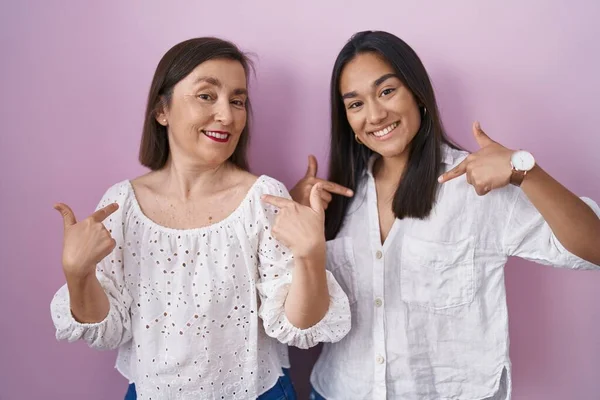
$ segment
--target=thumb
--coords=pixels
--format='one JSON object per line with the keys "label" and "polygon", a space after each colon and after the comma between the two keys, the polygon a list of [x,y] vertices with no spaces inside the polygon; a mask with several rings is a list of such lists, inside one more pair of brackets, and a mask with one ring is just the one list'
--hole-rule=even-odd
{"label": "thumb", "polygon": [[324,217],[324,209],[321,198],[321,191],[323,190],[322,183],[318,182],[320,183],[315,184],[311,189],[309,200],[311,209],[320,215]]}
{"label": "thumb", "polygon": [[316,177],[317,172],[318,168],[317,161],[316,157],[312,155],[309,155],[308,162],[308,166],[305,177]]}
{"label": "thumb", "polygon": [[482,130],[479,122],[475,122],[473,125],[473,133],[475,138],[477,142],[480,147],[481,148],[485,147],[495,142]]}
{"label": "thumb", "polygon": [[63,203],[59,203],[54,206],[54,210],[55,209],[60,212],[63,218],[64,225],[65,229],[70,226],[71,226],[77,223],[76,218],[73,212],[69,206]]}

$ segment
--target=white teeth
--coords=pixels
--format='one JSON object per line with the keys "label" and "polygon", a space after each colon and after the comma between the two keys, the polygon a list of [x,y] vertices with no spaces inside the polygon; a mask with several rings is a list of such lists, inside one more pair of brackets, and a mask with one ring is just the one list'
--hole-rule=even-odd
{"label": "white teeth", "polygon": [[204,131],[204,134],[208,136],[213,137],[218,139],[223,140],[227,139],[229,135],[225,133],[221,133],[209,131]]}
{"label": "white teeth", "polygon": [[390,132],[397,127],[398,123],[396,122],[383,129],[378,131],[372,132],[373,135],[377,137],[381,137],[386,135]]}

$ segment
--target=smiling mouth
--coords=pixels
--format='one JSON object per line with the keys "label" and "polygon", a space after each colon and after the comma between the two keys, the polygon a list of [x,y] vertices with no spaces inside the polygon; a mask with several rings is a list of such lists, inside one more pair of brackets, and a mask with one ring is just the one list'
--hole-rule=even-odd
{"label": "smiling mouth", "polygon": [[213,131],[203,130],[202,133],[210,139],[217,142],[223,143],[228,141],[231,135],[227,132],[219,131]]}
{"label": "smiling mouth", "polygon": [[386,136],[392,132],[399,124],[398,122],[395,122],[382,129],[377,131],[369,132],[369,135],[372,135],[378,138],[382,138]]}

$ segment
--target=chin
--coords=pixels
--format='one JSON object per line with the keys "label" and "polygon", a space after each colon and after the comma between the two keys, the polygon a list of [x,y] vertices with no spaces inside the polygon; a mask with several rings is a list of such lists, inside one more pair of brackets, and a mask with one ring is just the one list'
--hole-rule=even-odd
{"label": "chin", "polygon": [[391,145],[372,147],[374,151],[383,157],[387,158],[391,158],[398,157],[406,153],[408,146],[401,144],[402,145],[396,144],[389,144]]}

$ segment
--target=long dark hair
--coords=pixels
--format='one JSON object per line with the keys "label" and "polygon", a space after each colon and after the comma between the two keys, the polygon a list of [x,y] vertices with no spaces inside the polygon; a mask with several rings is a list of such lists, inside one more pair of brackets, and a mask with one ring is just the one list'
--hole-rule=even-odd
{"label": "long dark hair", "polygon": [[[405,86],[410,90],[421,110],[421,125],[410,145],[408,162],[395,193],[392,207],[396,218],[413,218],[424,219],[430,214],[435,201],[438,185],[437,178],[441,172],[442,158],[442,143],[457,148],[446,136],[439,113],[432,84],[425,68],[415,51],[401,39],[389,33],[380,31],[365,31],[354,34],[340,52],[335,62],[331,78],[330,92],[331,110],[331,138],[329,164],[329,180],[350,188],[355,192],[374,152],[367,147],[357,142],[348,121],[340,90],[340,77],[345,66],[358,55],[362,53],[375,53],[382,57],[389,63]],[[334,196],[327,209],[325,227],[327,240],[335,238],[341,228],[352,199],[341,196]]]}
{"label": "long dark hair", "polygon": [[[248,81],[249,70],[252,66],[249,58],[232,43],[218,38],[210,37],[203,37],[190,39],[175,45],[162,57],[156,69],[149,92],[144,120],[144,124],[139,154],[139,162],[153,171],[163,168],[167,161],[170,152],[167,134],[167,128],[156,121],[155,115],[165,104],[169,106],[174,86],[188,75],[199,65],[208,60],[221,58],[238,61],[243,67]],[[235,150],[229,159],[231,163],[244,170],[248,171],[247,150],[249,142],[249,137],[251,110],[249,98],[245,103],[248,116],[246,124],[242,132]]]}

